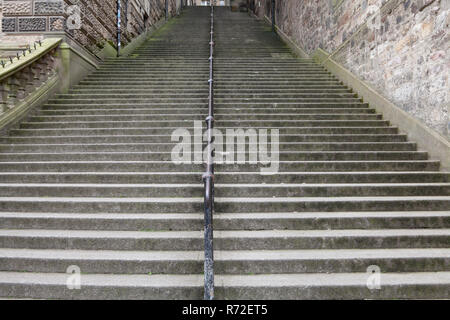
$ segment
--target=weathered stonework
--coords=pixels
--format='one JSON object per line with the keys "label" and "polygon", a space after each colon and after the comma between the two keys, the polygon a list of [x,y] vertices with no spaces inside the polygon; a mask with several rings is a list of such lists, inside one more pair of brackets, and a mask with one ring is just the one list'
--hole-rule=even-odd
{"label": "weathered stonework", "polygon": [[16,18],[3,18],[2,21],[2,32],[15,32],[17,29],[17,22]]}
{"label": "weathered stonework", "polygon": [[[339,3],[333,0],[317,0],[303,1],[285,0],[277,2],[276,15],[277,25],[309,54],[313,53],[317,48],[321,48],[333,54],[333,59],[373,86],[376,90],[398,106],[450,140],[449,129],[450,125],[448,117],[450,101],[450,84],[449,80],[450,56],[450,0],[344,0]],[[270,15],[270,0],[262,1],[258,14]],[[379,26],[373,18],[375,6],[381,8]]]}
{"label": "weathered stonework", "polygon": [[57,15],[64,14],[64,12],[65,4],[63,0],[48,0],[44,1],[34,1],[34,15]]}
{"label": "weathered stonework", "polygon": [[21,32],[33,32],[46,31],[47,29],[47,18],[27,17],[20,17],[22,18],[18,18],[18,31]]}
{"label": "weathered stonework", "polygon": [[[64,32],[88,50],[95,53],[101,50],[108,41],[116,46],[117,22],[116,24],[117,8],[117,0],[0,0],[1,26],[6,35],[1,36],[3,42],[20,42],[20,35],[25,43],[32,41],[30,32]],[[121,0],[122,8],[122,46],[126,45],[134,38],[142,33],[165,16],[165,0]],[[169,16],[175,15],[180,5],[180,0],[169,0]],[[79,13],[81,28],[73,28],[77,18],[73,13]]]}
{"label": "weathered stonework", "polygon": [[31,15],[32,13],[32,2],[30,1],[7,1],[7,0],[3,2],[3,14],[6,15]]}
{"label": "weathered stonework", "polygon": [[63,17],[50,17],[49,20],[49,30],[52,31],[64,31],[65,22],[65,18]]}

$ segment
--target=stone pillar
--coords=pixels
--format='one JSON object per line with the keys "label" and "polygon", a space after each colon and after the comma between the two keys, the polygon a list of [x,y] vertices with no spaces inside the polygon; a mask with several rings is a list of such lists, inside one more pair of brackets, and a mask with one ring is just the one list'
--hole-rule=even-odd
{"label": "stone pillar", "polygon": [[0,115],[8,110],[8,104],[9,88],[7,80],[3,80],[5,81],[0,82]]}
{"label": "stone pillar", "polygon": [[60,45],[59,49],[61,60],[60,76],[61,82],[62,82],[60,87],[62,93],[66,93],[69,90],[70,86],[70,79],[71,75],[70,68],[71,50],[69,45],[65,42]]}
{"label": "stone pillar", "polygon": [[18,99],[19,90],[20,86],[20,81],[17,77],[16,75],[9,77],[8,79],[9,95],[7,101],[7,109],[12,109],[17,101]]}

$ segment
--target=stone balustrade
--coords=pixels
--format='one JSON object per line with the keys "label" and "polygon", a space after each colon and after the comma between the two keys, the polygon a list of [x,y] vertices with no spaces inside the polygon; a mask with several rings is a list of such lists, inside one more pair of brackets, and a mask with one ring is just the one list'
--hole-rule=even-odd
{"label": "stone balustrade", "polygon": [[36,91],[57,73],[56,57],[58,48],[62,39],[46,39],[30,52],[26,51],[24,56],[7,61],[5,65],[0,67],[0,117],[26,100],[25,99]]}

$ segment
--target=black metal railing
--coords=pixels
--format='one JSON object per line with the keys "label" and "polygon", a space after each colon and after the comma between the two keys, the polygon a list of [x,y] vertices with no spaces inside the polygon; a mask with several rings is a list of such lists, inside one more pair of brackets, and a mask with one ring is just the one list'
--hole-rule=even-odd
{"label": "black metal railing", "polygon": [[207,166],[205,174],[203,175],[204,187],[205,187],[204,194],[204,263],[204,290],[204,300],[214,300],[214,268],[213,245],[213,224],[214,202],[214,160],[213,139],[214,117],[214,103],[213,96],[214,92],[213,79],[214,31],[214,7],[211,3],[211,20],[210,45],[210,53],[209,62],[210,66],[209,81],[209,112],[206,120],[208,132],[207,135]]}

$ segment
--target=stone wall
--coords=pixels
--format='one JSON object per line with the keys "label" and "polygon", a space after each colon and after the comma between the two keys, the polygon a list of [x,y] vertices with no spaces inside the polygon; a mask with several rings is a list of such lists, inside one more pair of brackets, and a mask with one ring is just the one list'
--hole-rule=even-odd
{"label": "stone wall", "polygon": [[[313,53],[317,48],[321,48],[332,54],[333,59],[373,86],[376,90],[398,106],[450,140],[449,126],[450,90],[449,78],[450,58],[450,0],[292,0],[276,0],[276,20],[279,27],[309,54]],[[259,16],[266,15],[270,16],[270,0],[256,0],[256,9]]]}
{"label": "stone wall", "polygon": [[[28,43],[40,38],[45,34],[52,33],[64,33],[69,35],[85,48],[94,53],[101,50],[107,40],[116,46],[116,30],[117,0],[0,0],[0,4],[2,15],[0,32],[4,33],[0,40],[5,43],[9,42],[16,43],[24,42]],[[143,32],[165,16],[165,0],[121,0],[122,8],[122,45],[126,45],[129,41]],[[175,15],[179,9],[179,0],[169,0],[169,15]]]}

